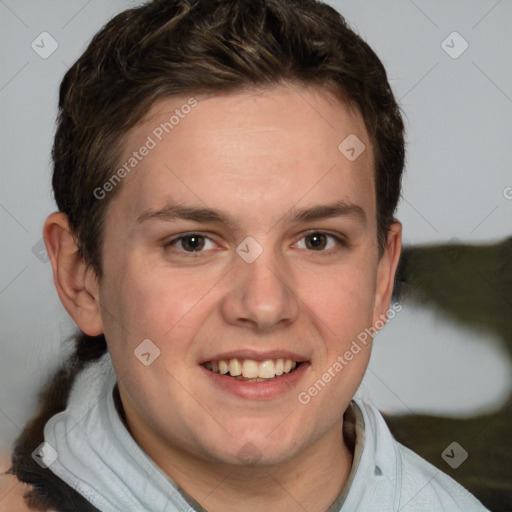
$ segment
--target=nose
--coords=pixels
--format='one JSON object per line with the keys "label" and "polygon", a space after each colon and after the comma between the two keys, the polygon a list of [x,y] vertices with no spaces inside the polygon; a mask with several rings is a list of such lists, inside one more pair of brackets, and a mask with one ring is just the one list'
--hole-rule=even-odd
{"label": "nose", "polygon": [[230,284],[229,289],[222,301],[222,313],[225,320],[230,324],[247,327],[259,332],[270,332],[278,328],[294,322],[299,314],[300,301],[294,289],[293,277],[285,262],[269,250],[265,250],[256,260],[249,263],[235,254],[235,267],[229,274]]}

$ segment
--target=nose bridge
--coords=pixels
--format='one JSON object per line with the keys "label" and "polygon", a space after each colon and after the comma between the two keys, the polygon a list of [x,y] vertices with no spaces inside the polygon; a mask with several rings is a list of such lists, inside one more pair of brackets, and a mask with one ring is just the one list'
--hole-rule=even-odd
{"label": "nose bridge", "polygon": [[250,323],[259,330],[270,330],[280,324],[292,322],[297,316],[299,308],[298,300],[293,290],[293,277],[286,262],[268,241],[264,246],[249,237],[238,246],[232,274],[232,283],[224,303],[224,313],[229,323]]}

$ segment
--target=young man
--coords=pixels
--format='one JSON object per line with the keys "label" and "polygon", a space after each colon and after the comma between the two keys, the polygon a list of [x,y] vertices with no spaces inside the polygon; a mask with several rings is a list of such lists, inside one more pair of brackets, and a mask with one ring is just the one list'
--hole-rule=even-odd
{"label": "young man", "polygon": [[368,363],[373,335],[387,319],[401,246],[401,225],[394,217],[404,160],[403,124],[380,60],[332,8],[318,2],[282,0],[157,0],[113,18],[63,79],[60,94],[60,113],[54,148],[54,189],[59,211],[48,217],[43,231],[60,300],[80,329],[73,358],[48,389],[42,411],[21,436],[13,458],[13,473],[33,487],[28,504],[57,510],[148,511],[307,511],[486,510],[480,503],[456,483],[393,439],[377,409],[353,399]]}

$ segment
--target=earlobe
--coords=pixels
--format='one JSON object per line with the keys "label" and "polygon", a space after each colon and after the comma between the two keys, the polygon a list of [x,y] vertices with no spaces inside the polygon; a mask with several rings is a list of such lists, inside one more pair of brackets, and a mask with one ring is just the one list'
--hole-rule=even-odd
{"label": "earlobe", "polygon": [[83,332],[91,336],[96,336],[103,333],[103,329],[99,304],[99,284],[95,276],[91,279],[92,269],[88,268],[77,246],[66,215],[56,211],[48,217],[44,226],[43,233],[47,251],[52,267],[55,287],[63,306]]}
{"label": "earlobe", "polygon": [[390,305],[393,289],[395,276],[399,261],[402,247],[402,225],[399,221],[395,221],[390,227],[385,250],[378,264],[378,270],[373,322],[375,324],[378,319],[387,318],[387,313]]}

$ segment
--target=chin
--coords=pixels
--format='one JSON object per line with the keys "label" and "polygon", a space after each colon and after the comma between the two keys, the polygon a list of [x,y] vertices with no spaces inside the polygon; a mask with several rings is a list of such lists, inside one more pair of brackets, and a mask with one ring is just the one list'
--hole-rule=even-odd
{"label": "chin", "polygon": [[[231,438],[222,446],[216,443],[212,446],[205,446],[206,458],[209,460],[231,465],[251,467],[279,465],[284,463],[296,456],[300,450],[300,445],[291,439],[284,439],[278,436],[269,436],[260,432],[250,436],[246,435],[238,435]],[[271,429],[262,431],[268,433]]]}

